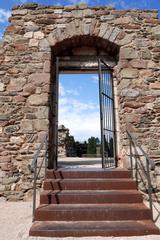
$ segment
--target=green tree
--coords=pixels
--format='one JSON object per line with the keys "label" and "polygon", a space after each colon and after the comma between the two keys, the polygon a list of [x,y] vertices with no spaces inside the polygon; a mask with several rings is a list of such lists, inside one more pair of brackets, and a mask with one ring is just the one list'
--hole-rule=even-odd
{"label": "green tree", "polygon": [[88,154],[96,154],[97,139],[98,138],[96,138],[92,136],[92,138],[91,136],[88,140],[87,153]]}

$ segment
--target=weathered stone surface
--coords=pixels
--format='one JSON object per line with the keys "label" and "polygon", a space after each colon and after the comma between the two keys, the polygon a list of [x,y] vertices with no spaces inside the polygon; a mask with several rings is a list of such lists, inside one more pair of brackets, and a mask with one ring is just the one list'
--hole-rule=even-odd
{"label": "weathered stone surface", "polygon": [[16,137],[17,136],[13,136],[10,138],[10,142],[13,144],[20,144],[24,142],[24,139],[21,137],[20,136]]}
{"label": "weathered stone surface", "polygon": [[28,102],[32,105],[38,106],[41,105],[48,105],[48,94],[47,93],[43,93],[41,94],[34,94],[30,96],[29,95]]}
{"label": "weathered stone surface", "polygon": [[135,109],[142,107],[146,104],[143,103],[134,101],[129,101],[131,102],[126,102],[124,105],[124,107],[127,107]]}
{"label": "weathered stone surface", "polygon": [[35,130],[40,131],[47,131],[48,129],[49,121],[46,119],[36,119],[38,120],[34,121],[34,126]]}
{"label": "weathered stone surface", "polygon": [[40,51],[44,51],[48,52],[51,51],[49,43],[47,39],[44,39],[40,40],[40,42],[39,47]]}
{"label": "weathered stone surface", "polygon": [[11,162],[11,156],[0,156],[0,163],[7,163]]}
{"label": "weathered stone surface", "polygon": [[2,84],[0,81],[0,92],[3,92],[5,90],[5,86],[3,82]]}
{"label": "weathered stone surface", "polygon": [[32,120],[22,120],[21,123],[21,127],[20,125],[21,128],[20,129],[22,133],[33,132],[34,131],[34,127],[33,122]]}
{"label": "weathered stone surface", "polygon": [[135,49],[131,48],[122,48],[120,52],[120,58],[125,59],[134,59],[138,58],[138,53]]}
{"label": "weathered stone surface", "polygon": [[33,32],[27,32],[24,34],[24,38],[31,39],[33,36]]}
{"label": "weathered stone surface", "polygon": [[147,48],[143,50],[142,50],[140,54],[141,58],[144,59],[149,59],[150,61],[151,57],[151,53]]}
{"label": "weathered stone surface", "polygon": [[20,128],[19,125],[10,125],[6,127],[5,126],[5,131],[6,133],[10,133],[10,134],[14,132],[17,132],[19,129]]}
{"label": "weathered stone surface", "polygon": [[140,96],[140,92],[137,90],[129,88],[124,89],[122,90],[120,95],[122,96],[129,97],[136,97]]}
{"label": "weathered stone surface", "polygon": [[107,15],[105,16],[101,16],[101,20],[104,21],[113,20],[115,17],[115,15]]}
{"label": "weathered stone surface", "polygon": [[152,28],[152,33],[155,38],[159,40],[160,40],[160,25]]}
{"label": "weathered stone surface", "polygon": [[35,85],[36,87],[40,87],[42,86],[50,83],[50,74],[48,73],[34,73],[36,74],[31,74],[28,79],[29,84]]}
{"label": "weathered stone surface", "polygon": [[28,11],[25,9],[18,10],[20,9],[12,11],[12,15],[14,16],[15,15],[26,15]]}
{"label": "weathered stone surface", "polygon": [[126,68],[122,70],[121,73],[121,77],[124,78],[132,78],[130,79],[134,78],[137,78],[138,76],[138,70],[136,69],[130,68]]}
{"label": "weathered stone surface", "polygon": [[14,78],[16,79],[12,78],[10,84],[8,86],[7,90],[10,91],[22,91],[23,89],[24,84],[25,86],[26,80],[26,79],[22,77],[20,78]]}
{"label": "weathered stone surface", "polygon": [[143,60],[133,59],[135,60],[130,61],[130,65],[135,68],[141,69],[142,67],[142,69],[145,68],[143,69],[147,68],[147,66],[148,62]]}
{"label": "weathered stone surface", "polygon": [[44,65],[43,71],[46,73],[50,73],[51,69],[51,66],[50,61],[46,61],[45,60]]}
{"label": "weathered stone surface", "polygon": [[29,43],[29,47],[38,47],[39,43],[40,42],[36,39],[30,39]]}
{"label": "weathered stone surface", "polygon": [[38,119],[48,119],[49,117],[48,113],[49,115],[49,108],[46,106],[42,106],[40,107],[39,107],[37,112],[36,115]]}
{"label": "weathered stone surface", "polygon": [[7,178],[3,178],[2,183],[4,185],[11,184],[17,182],[19,179],[19,177],[11,177]]}
{"label": "weathered stone surface", "polygon": [[155,82],[157,83],[150,83],[150,87],[153,89],[155,89],[160,90],[160,82]]}
{"label": "weathered stone surface", "polygon": [[34,32],[34,37],[35,39],[39,39],[39,40],[44,38],[44,33],[40,31],[36,31],[38,32]]}
{"label": "weathered stone surface", "polygon": [[27,32],[34,32],[38,30],[39,30],[38,24],[37,26],[34,22],[30,21],[28,22],[24,22],[24,25]]}

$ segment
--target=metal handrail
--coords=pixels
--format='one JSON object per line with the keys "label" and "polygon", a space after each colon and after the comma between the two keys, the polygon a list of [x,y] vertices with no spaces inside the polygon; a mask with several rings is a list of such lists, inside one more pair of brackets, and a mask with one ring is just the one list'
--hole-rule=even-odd
{"label": "metal handrail", "polygon": [[[36,190],[37,180],[43,165],[43,164],[45,160],[45,176],[46,174],[47,165],[48,153],[48,135],[46,132],[46,134],[35,154],[33,158],[33,160],[31,164],[31,165],[28,166],[30,170],[33,174],[34,175],[33,180],[33,204],[32,221],[36,220],[35,219],[36,200]],[[45,145],[45,150],[43,158],[38,169],[38,173],[37,171],[37,167],[38,159],[42,150]]]}
{"label": "metal handrail", "polygon": [[[127,130],[127,135],[129,140],[130,158],[131,168],[132,174],[133,176],[133,170],[136,169],[136,176],[138,173],[138,169],[137,167],[140,167],[143,172],[144,173],[148,183],[148,188],[149,204],[152,214],[152,219],[153,217],[153,204],[152,197],[153,189],[151,181],[150,172],[150,170],[154,170],[155,166],[154,162],[152,161],[144,150],[137,142],[134,136]],[[146,165],[145,167],[140,159],[140,155],[137,150],[137,146],[139,148],[142,154],[141,156],[145,156],[144,157],[146,161]],[[135,164],[136,166],[134,169],[133,164],[133,157],[135,157]],[[135,151],[135,154],[133,154],[132,149],[133,147]],[[140,177],[142,178],[142,176],[140,173]]]}

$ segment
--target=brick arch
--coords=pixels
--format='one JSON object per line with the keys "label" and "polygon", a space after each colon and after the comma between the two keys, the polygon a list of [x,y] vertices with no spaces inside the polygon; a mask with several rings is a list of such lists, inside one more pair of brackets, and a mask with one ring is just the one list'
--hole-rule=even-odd
{"label": "brick arch", "polygon": [[118,38],[121,34],[122,36],[123,30],[117,27],[110,25],[106,23],[102,23],[99,21],[94,19],[89,23],[84,22],[86,21],[80,21],[75,19],[71,22],[67,24],[61,24],[61,28],[55,28],[55,30],[48,35],[47,39],[49,43],[49,44],[52,48],[57,49],[61,44],[61,47],[72,39],[77,39],[77,42],[82,39],[83,42],[84,38],[88,38],[88,42],[92,42],[91,41],[92,38],[95,42],[95,43],[99,41],[105,48],[105,45],[111,47],[111,49],[116,51],[119,47],[120,45],[118,39]]}

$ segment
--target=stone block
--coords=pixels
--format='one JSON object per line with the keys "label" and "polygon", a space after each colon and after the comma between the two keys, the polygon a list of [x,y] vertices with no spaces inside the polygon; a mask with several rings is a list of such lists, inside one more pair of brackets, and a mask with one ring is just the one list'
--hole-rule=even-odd
{"label": "stone block", "polygon": [[30,96],[29,95],[28,101],[31,105],[40,106],[41,104],[41,106],[49,104],[48,103],[48,94],[47,93],[43,93],[41,94],[34,94]]}
{"label": "stone block", "polygon": [[40,42],[36,39],[30,39],[29,43],[29,47],[38,47],[39,43]]}
{"label": "stone block", "polygon": [[24,139],[22,137],[18,136],[11,136],[10,138],[10,142],[13,144],[17,144],[18,145],[23,143],[24,141]]}
{"label": "stone block", "polygon": [[49,122],[47,119],[38,119],[34,121],[34,126],[35,130],[40,131],[47,131],[48,130]]}
{"label": "stone block", "polygon": [[10,125],[5,127],[5,132],[8,133],[19,132],[17,131],[21,128],[20,127],[17,123],[16,125]]}
{"label": "stone block", "polygon": [[0,192],[6,191],[5,190],[5,186],[1,184],[0,185]]}
{"label": "stone block", "polygon": [[150,85],[150,88],[160,90],[160,82],[156,82],[154,83],[150,83],[149,87]]}
{"label": "stone block", "polygon": [[157,26],[152,28],[152,35],[158,40],[160,40],[160,25]]}
{"label": "stone block", "polygon": [[9,85],[8,84],[7,91],[18,91],[16,92],[21,91],[23,90],[23,88],[24,84],[25,86],[26,80],[24,77],[19,77],[21,78],[12,78]]}
{"label": "stone block", "polygon": [[33,36],[33,32],[27,32],[24,34],[24,38],[31,39]]}
{"label": "stone block", "polygon": [[148,48],[144,49],[140,52],[140,57],[143,59],[149,59],[150,61],[151,57],[151,53],[149,49],[148,51]]}
{"label": "stone block", "polygon": [[106,16],[102,16],[100,17],[101,21],[109,21],[115,19],[115,15],[104,15]]}
{"label": "stone block", "polygon": [[0,82],[0,92],[3,92],[5,90],[5,86],[4,83]]}
{"label": "stone block", "polygon": [[25,133],[34,131],[33,120],[22,120],[21,123],[21,127],[20,125],[21,129],[20,127],[21,131],[21,132]]}
{"label": "stone block", "polygon": [[5,172],[1,170],[0,171],[0,178],[2,178],[6,177],[6,172]]}
{"label": "stone block", "polygon": [[124,68],[126,69],[122,69],[121,73],[121,77],[124,78],[132,78],[130,79],[134,78],[137,78],[138,76],[138,70],[137,69],[129,68]]}
{"label": "stone block", "polygon": [[43,72],[48,73],[50,73],[51,69],[51,65],[50,61],[45,61],[44,63]]}
{"label": "stone block", "polygon": [[0,163],[0,166],[1,170],[5,171],[9,171],[10,169],[10,165],[7,163]]}
{"label": "stone block", "polygon": [[37,111],[36,115],[38,119],[48,119],[49,115],[48,117],[49,113],[49,108],[46,106],[40,106],[42,107],[38,107],[38,111]]}
{"label": "stone block", "polygon": [[13,10],[12,13],[13,16],[18,15],[22,15],[22,16],[27,14],[28,12],[28,10],[26,9],[19,9],[17,10]]}
{"label": "stone block", "polygon": [[35,22],[29,21],[27,22],[25,22],[24,25],[27,32],[34,32],[38,30],[39,30],[39,26],[34,23]]}
{"label": "stone block", "polygon": [[147,68],[148,61],[143,60],[133,59],[134,60],[130,61],[130,65],[134,68],[143,69]]}
{"label": "stone block", "polygon": [[47,39],[42,39],[41,41],[40,39],[39,50],[41,51],[50,52],[51,50],[49,43]]}
{"label": "stone block", "polygon": [[6,185],[18,182],[19,178],[20,177],[9,177],[7,178],[3,178],[2,180],[2,184],[5,185]]}
{"label": "stone block", "polygon": [[11,162],[11,157],[9,156],[0,156],[0,163],[7,163]]}
{"label": "stone block", "polygon": [[136,98],[136,97],[140,96],[140,92],[138,90],[130,88],[126,88],[122,90],[120,95],[126,97],[132,97]]}
{"label": "stone block", "polygon": [[116,38],[118,35],[122,30],[116,27],[116,29],[115,27],[109,38],[109,41],[114,42]]}
{"label": "stone block", "polygon": [[131,48],[121,48],[120,53],[120,59],[133,59],[138,58],[138,53],[135,49]]}
{"label": "stone block", "polygon": [[29,84],[33,85],[34,89],[36,87],[41,87],[47,84],[50,84],[50,74],[48,73],[34,73],[36,74],[31,74],[28,79]]}
{"label": "stone block", "polygon": [[145,104],[144,103],[133,101],[128,102],[124,103],[124,107],[126,107],[136,109],[144,106]]}
{"label": "stone block", "polygon": [[35,33],[34,31],[34,37],[35,39],[39,39],[39,40],[44,38],[44,33],[40,31],[36,31]]}

